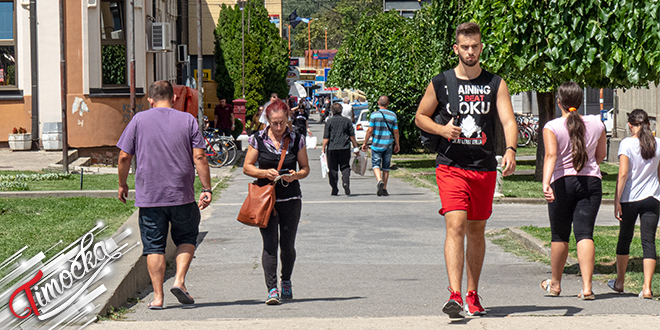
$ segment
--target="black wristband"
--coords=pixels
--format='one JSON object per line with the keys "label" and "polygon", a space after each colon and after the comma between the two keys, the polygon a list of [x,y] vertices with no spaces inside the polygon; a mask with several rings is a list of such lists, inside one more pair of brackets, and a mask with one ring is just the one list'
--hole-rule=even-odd
{"label": "black wristband", "polygon": [[517,149],[511,146],[507,147],[506,150],[509,150],[510,149],[514,151],[514,153],[517,153]]}
{"label": "black wristband", "polygon": [[202,192],[208,193],[212,193],[210,194],[214,193],[212,191],[212,189],[202,189]]}

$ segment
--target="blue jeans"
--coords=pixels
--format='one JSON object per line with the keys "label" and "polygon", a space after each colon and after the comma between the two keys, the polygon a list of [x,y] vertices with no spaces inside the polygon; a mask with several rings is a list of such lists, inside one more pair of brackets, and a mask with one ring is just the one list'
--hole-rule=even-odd
{"label": "blue jeans", "polygon": [[372,162],[372,168],[380,168],[381,171],[390,171],[390,163],[393,152],[393,143],[387,147],[387,149],[383,151],[377,151],[373,149],[371,150]]}

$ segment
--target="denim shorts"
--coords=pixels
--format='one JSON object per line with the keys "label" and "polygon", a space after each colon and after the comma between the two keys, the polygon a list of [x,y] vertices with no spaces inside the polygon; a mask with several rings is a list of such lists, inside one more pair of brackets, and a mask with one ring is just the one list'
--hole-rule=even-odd
{"label": "denim shorts", "polygon": [[200,212],[197,204],[193,202],[189,204],[175,206],[157,207],[144,207],[139,209],[139,225],[143,247],[143,255],[154,254],[165,254],[169,226],[171,222],[171,234],[172,240],[176,246],[183,244],[191,244],[196,246],[199,232]]}
{"label": "denim shorts", "polygon": [[372,164],[372,168],[379,168],[383,171],[390,171],[390,163],[393,152],[393,146],[391,143],[386,150],[382,151],[371,150]]}

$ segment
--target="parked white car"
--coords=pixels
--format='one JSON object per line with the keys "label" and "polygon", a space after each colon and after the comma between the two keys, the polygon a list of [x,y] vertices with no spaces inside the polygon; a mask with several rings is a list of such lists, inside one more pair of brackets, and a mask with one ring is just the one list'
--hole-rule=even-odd
{"label": "parked white car", "polygon": [[355,130],[355,136],[358,143],[360,144],[364,143],[366,133],[369,127],[369,109],[365,109],[360,112],[358,116],[355,124],[353,125]]}

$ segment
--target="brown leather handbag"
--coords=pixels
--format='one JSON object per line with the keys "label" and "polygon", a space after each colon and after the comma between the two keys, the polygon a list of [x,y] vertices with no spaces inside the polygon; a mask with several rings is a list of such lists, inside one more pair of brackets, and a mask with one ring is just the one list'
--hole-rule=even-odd
{"label": "brown leather handbag", "polygon": [[[276,201],[275,190],[275,181],[262,186],[257,185],[257,181],[256,180],[248,185],[248,194],[238,214],[237,220],[242,223],[251,226],[255,226],[261,228],[266,228],[268,224],[271,214],[274,210],[274,206]],[[281,169],[289,144],[290,138],[288,135],[284,141],[282,152],[277,170]]]}

